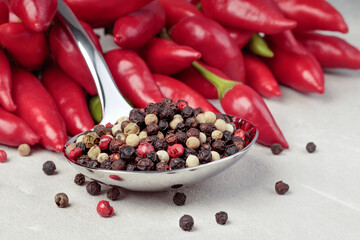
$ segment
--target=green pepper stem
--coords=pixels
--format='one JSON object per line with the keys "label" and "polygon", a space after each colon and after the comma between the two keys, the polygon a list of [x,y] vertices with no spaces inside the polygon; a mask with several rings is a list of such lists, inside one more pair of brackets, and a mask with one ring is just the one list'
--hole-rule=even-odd
{"label": "green pepper stem", "polygon": [[200,1],[196,6],[196,8],[199,8],[197,9],[202,10],[202,5]]}
{"label": "green pepper stem", "polygon": [[270,49],[267,44],[265,40],[257,34],[253,34],[248,44],[248,46],[251,51],[257,55],[264,57],[272,58],[274,55],[274,54]]}
{"label": "green pepper stem", "polygon": [[166,28],[163,28],[160,33],[160,38],[166,39],[172,41],[171,37],[170,37],[168,32],[167,32]]}
{"label": "green pepper stem", "polygon": [[227,91],[231,90],[234,86],[238,84],[242,84],[242,83],[225,79],[218,76],[214,74],[205,68],[199,63],[196,61],[195,60],[192,64],[193,67],[205,78],[217,88],[218,94],[218,98],[221,100],[225,95]]}

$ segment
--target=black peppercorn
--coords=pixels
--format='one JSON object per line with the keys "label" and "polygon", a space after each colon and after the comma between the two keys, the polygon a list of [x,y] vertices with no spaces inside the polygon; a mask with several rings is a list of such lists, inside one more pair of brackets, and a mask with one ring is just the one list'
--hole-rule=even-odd
{"label": "black peppercorn", "polygon": [[306,149],[309,153],[311,153],[315,152],[316,148],[316,146],[313,142],[309,142],[308,144],[307,142]]}
{"label": "black peppercorn", "polygon": [[159,126],[157,124],[153,123],[149,124],[146,128],[146,131],[148,135],[152,135],[157,134],[159,130]]}
{"label": "black peppercorn", "polygon": [[289,189],[289,185],[281,181],[277,182],[276,181],[275,188],[276,192],[280,195],[284,195]]}
{"label": "black peppercorn", "polygon": [[196,155],[198,154],[196,150],[191,148],[185,148],[184,151],[183,155],[184,159],[188,159],[186,158],[190,155],[198,156]]}
{"label": "black peppercorn", "polygon": [[154,163],[148,158],[143,158],[139,160],[136,166],[140,171],[149,171],[153,169]]}
{"label": "black peppercorn", "polygon": [[86,145],[82,142],[80,142],[76,144],[76,148],[78,148],[82,150],[82,153],[86,153]]}
{"label": "black peppercorn", "polygon": [[86,155],[82,155],[77,159],[77,163],[83,166],[87,166],[87,165],[90,160],[90,158]]}
{"label": "black peppercorn", "polygon": [[198,108],[196,108],[195,107],[194,112],[195,118],[198,114],[203,113],[203,111],[199,106]]}
{"label": "black peppercorn", "polygon": [[216,151],[221,154],[225,151],[226,144],[225,141],[219,140],[217,140],[212,143],[212,148],[215,152]]}
{"label": "black peppercorn", "polygon": [[147,114],[151,114],[158,115],[160,111],[161,107],[160,108],[161,104],[157,103],[149,103],[145,108],[145,113]]}
{"label": "black peppercorn", "polygon": [[107,198],[113,201],[118,200],[120,197],[120,192],[119,188],[115,187],[111,187],[113,188],[108,189],[107,194]]}
{"label": "black peppercorn", "polygon": [[167,150],[168,145],[166,141],[163,139],[159,139],[154,143],[154,147],[156,151],[163,150]]}
{"label": "black peppercorn", "polygon": [[227,144],[231,144],[233,142],[232,137],[233,139],[233,134],[229,131],[224,131],[223,134],[223,138],[222,138],[225,142]]}
{"label": "black peppercorn", "polygon": [[210,162],[212,158],[212,155],[210,150],[200,150],[198,153],[198,157],[201,164],[202,162],[202,164]]}
{"label": "black peppercorn", "polygon": [[127,164],[126,171],[135,171],[136,170],[136,166],[134,162],[131,162]]}
{"label": "black peppercorn", "polygon": [[98,161],[94,160],[90,160],[87,164],[87,167],[92,168],[96,168],[100,166],[100,163]]}
{"label": "black peppercorn", "polygon": [[127,165],[127,164],[124,160],[120,159],[116,160],[113,162],[111,166],[113,170],[125,170]]}
{"label": "black peppercorn", "polygon": [[47,161],[43,164],[43,168],[42,168],[45,174],[48,175],[53,175],[56,169],[56,166],[53,161]]}
{"label": "black peppercorn", "polygon": [[193,227],[194,223],[194,222],[193,218],[189,215],[185,215],[181,217],[179,221],[179,226],[185,231],[191,231]]}
{"label": "black peppercorn", "polygon": [[168,121],[167,121],[163,119],[159,121],[159,130],[164,133],[168,130],[169,126],[169,125]]}
{"label": "black peppercorn", "polygon": [[177,138],[177,142],[183,144],[185,144],[188,137],[187,136],[184,132],[176,132],[176,134],[175,134]]}
{"label": "black peppercorn", "polygon": [[165,136],[165,140],[170,146],[177,143],[177,136],[175,134],[171,133]]}
{"label": "black peppercorn", "polygon": [[212,149],[210,144],[208,143],[204,143],[200,145],[199,149],[200,151],[207,150],[211,151]]}
{"label": "black peppercorn", "polygon": [[186,195],[183,193],[178,192],[174,195],[173,200],[174,204],[178,206],[183,206],[185,204],[186,200]]}
{"label": "black peppercorn", "polygon": [[134,147],[129,146],[125,146],[120,149],[120,158],[126,161],[130,161],[136,157],[136,151]]}
{"label": "black peppercorn", "polygon": [[281,144],[275,143],[271,145],[271,150],[274,155],[279,155],[283,150],[283,148]]}
{"label": "black peppercorn", "polygon": [[174,170],[172,169],[178,169],[185,168],[185,160],[181,158],[174,158],[170,160],[170,165],[169,163],[170,169]]}
{"label": "black peppercorn", "polygon": [[146,143],[153,144],[153,138],[150,136],[143,138],[140,140],[140,144]]}
{"label": "black peppercorn", "polygon": [[136,123],[138,126],[143,127],[145,126],[145,120],[144,115],[140,112],[142,111],[138,111],[136,112],[131,115],[130,114],[129,120],[130,118],[130,122]]}
{"label": "black peppercorn", "polygon": [[221,211],[217,213],[216,214],[215,216],[216,222],[221,225],[227,224],[226,223],[228,219],[228,214],[226,212],[222,211]]}
{"label": "black peppercorn", "polygon": [[94,125],[93,131],[100,137],[104,135],[106,135],[106,133],[107,131],[105,126],[103,125],[96,125],[95,127]]}
{"label": "black peppercorn", "polygon": [[198,120],[194,117],[190,117],[185,120],[185,125],[189,128],[196,128],[194,129],[198,128],[199,124]]}
{"label": "black peppercorn", "polygon": [[[123,132],[125,128],[125,127],[131,122],[127,120],[123,121],[121,124],[121,128]],[[116,133],[113,135],[116,136]]]}
{"label": "black peppercorn", "polygon": [[210,136],[211,136],[211,133],[216,130],[216,127],[213,125],[215,124],[203,123],[199,126],[201,133],[202,131],[205,135]]}
{"label": "black peppercorn", "polygon": [[156,165],[156,170],[159,171],[164,171],[168,170],[168,164],[164,162],[158,162]]}
{"label": "black peppercorn", "polygon": [[160,119],[165,119],[169,120],[172,119],[175,114],[175,111],[169,106],[165,106],[161,108],[159,115]]}
{"label": "black peppercorn", "polygon": [[69,202],[68,196],[64,193],[59,193],[55,195],[55,201],[56,205],[60,208],[64,208],[68,206],[68,202]]}
{"label": "black peppercorn", "polygon": [[101,190],[101,185],[97,182],[95,181],[91,181],[91,182],[87,184],[86,189],[89,194],[95,196],[100,194]]}
{"label": "black peppercorn", "polygon": [[192,107],[188,106],[184,108],[183,109],[181,112],[181,116],[185,119],[193,116],[194,114],[194,109]]}
{"label": "black peppercorn", "polygon": [[109,146],[109,150],[113,153],[118,153],[122,147],[126,145],[125,141],[114,138],[113,138],[110,143]]}
{"label": "black peppercorn", "polygon": [[198,138],[200,137],[200,131],[198,129],[194,128],[190,128],[186,133],[186,135],[189,137],[193,137],[191,136]]}
{"label": "black peppercorn", "polygon": [[82,174],[80,173],[76,175],[74,179],[75,184],[79,185],[83,185],[85,182],[85,176]]}
{"label": "black peppercorn", "polygon": [[176,131],[181,132],[186,132],[187,128],[185,124],[181,122],[177,124],[176,127]]}
{"label": "black peppercorn", "polygon": [[221,119],[225,121],[225,118],[223,114],[219,113],[215,113],[216,117],[216,119]]}
{"label": "black peppercorn", "polygon": [[150,159],[154,164],[155,166],[159,161],[159,160],[156,152],[153,151],[148,153],[145,155],[145,157]]}
{"label": "black peppercorn", "polygon": [[112,169],[112,165],[113,161],[111,160],[107,160],[105,161],[100,164],[100,168],[109,170]]}
{"label": "black peppercorn", "polygon": [[236,145],[232,144],[227,146],[226,145],[225,152],[225,156],[230,156],[240,151],[239,150],[239,149]]}

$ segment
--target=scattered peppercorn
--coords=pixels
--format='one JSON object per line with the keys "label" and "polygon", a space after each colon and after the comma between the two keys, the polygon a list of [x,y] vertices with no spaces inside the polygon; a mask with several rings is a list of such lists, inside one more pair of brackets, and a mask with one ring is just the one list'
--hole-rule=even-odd
{"label": "scattered peppercorn", "polygon": [[18,151],[21,156],[26,156],[30,155],[31,149],[29,145],[27,144],[21,144],[20,146],[19,144]]}
{"label": "scattered peppercorn", "polygon": [[80,173],[76,175],[74,179],[75,184],[79,185],[83,185],[85,182],[85,176],[82,174]]}
{"label": "scattered peppercorn", "polygon": [[114,201],[119,199],[120,197],[120,192],[119,188],[115,187],[111,187],[113,188],[108,189],[107,194],[107,198],[109,198],[109,199]]}
{"label": "scattered peppercorn", "polygon": [[215,214],[215,216],[216,222],[221,225],[227,224],[226,223],[228,219],[228,214],[226,212],[222,211],[221,211]]}
{"label": "scattered peppercorn", "polygon": [[99,202],[97,206],[97,211],[100,216],[105,217],[110,217],[114,212],[114,210],[112,206],[110,206],[109,202],[104,200],[103,200],[99,201]]}
{"label": "scattered peppercorn", "polygon": [[280,195],[284,195],[289,189],[289,185],[281,181],[277,182],[276,181],[275,188],[276,192]]}
{"label": "scattered peppercorn", "polygon": [[53,161],[46,161],[43,165],[43,170],[46,175],[53,175],[56,169],[56,166]]}
{"label": "scattered peppercorn", "polygon": [[86,189],[89,194],[95,196],[100,194],[101,190],[101,185],[97,182],[95,181],[91,181],[91,182],[87,184]]}
{"label": "scattered peppercorn", "polygon": [[173,197],[173,201],[175,205],[179,206],[183,206],[185,204],[186,200],[186,195],[183,193],[177,192]]}
{"label": "scattered peppercorn", "polygon": [[55,201],[56,205],[60,208],[64,208],[68,206],[68,202],[69,202],[68,196],[64,193],[59,193],[55,195]]}
{"label": "scattered peppercorn", "polygon": [[274,155],[279,155],[283,150],[283,148],[281,144],[275,143],[271,145],[271,150]]}
{"label": "scattered peppercorn", "polygon": [[3,163],[7,160],[7,155],[5,151],[4,150],[0,150],[0,162]]}
{"label": "scattered peppercorn", "polygon": [[308,144],[307,142],[306,149],[309,153],[311,153],[315,152],[316,148],[316,146],[313,142],[309,142]]}
{"label": "scattered peppercorn", "polygon": [[180,218],[179,223],[180,228],[181,228],[185,231],[191,231],[193,227],[194,223],[194,222],[193,218],[189,215],[185,215]]}

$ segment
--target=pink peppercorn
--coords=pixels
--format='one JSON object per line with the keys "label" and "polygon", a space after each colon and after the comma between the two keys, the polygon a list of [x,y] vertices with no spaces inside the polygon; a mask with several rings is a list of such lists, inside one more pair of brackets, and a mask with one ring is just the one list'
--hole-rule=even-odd
{"label": "pink peppercorn", "polygon": [[113,124],[109,123],[108,122],[105,126],[106,128],[111,127],[113,127]]}
{"label": "pink peppercorn", "polygon": [[173,158],[177,158],[181,156],[182,155],[184,151],[184,147],[180,144],[175,144],[171,146],[168,146],[167,153],[168,151],[169,156]]}
{"label": "pink peppercorn", "polygon": [[113,161],[119,160],[120,158],[120,154],[118,153],[114,154],[113,154],[108,157]]}
{"label": "pink peppercorn", "polygon": [[4,150],[0,150],[0,162],[3,163],[7,160],[7,155],[5,151]]}
{"label": "pink peppercorn", "polygon": [[112,206],[110,206],[109,202],[104,200],[103,200],[99,201],[99,202],[97,206],[97,211],[100,216],[105,217],[110,217],[114,212],[114,210]]}
{"label": "pink peppercorn", "polygon": [[241,137],[244,141],[245,139],[245,134],[244,130],[240,129],[238,130],[234,133],[234,137],[235,136]]}
{"label": "pink peppercorn", "polygon": [[180,111],[184,110],[182,109],[188,106],[188,104],[186,102],[182,101],[178,103],[178,107]]}
{"label": "pink peppercorn", "polygon": [[71,150],[69,154],[70,159],[75,160],[76,160],[80,157],[82,153],[82,149],[78,148],[75,148]]}
{"label": "pink peppercorn", "polygon": [[102,150],[106,150],[108,148],[110,141],[111,143],[112,138],[109,136],[104,135],[104,136],[101,137],[99,143],[99,148]]}
{"label": "pink peppercorn", "polygon": [[150,152],[155,151],[154,147],[149,143],[142,143],[142,144],[138,146],[137,150],[137,154],[142,157],[145,157],[146,154]]}

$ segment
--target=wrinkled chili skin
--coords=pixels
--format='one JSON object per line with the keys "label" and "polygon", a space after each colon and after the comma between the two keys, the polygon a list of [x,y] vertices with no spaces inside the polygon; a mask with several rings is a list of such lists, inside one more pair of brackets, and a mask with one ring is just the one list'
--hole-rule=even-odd
{"label": "wrinkled chili skin", "polygon": [[328,36],[317,33],[296,33],[297,40],[303,44],[308,51],[313,54],[320,64],[322,68],[341,68],[356,69],[360,69],[360,51],[356,48],[344,40],[338,37],[334,36]]}
{"label": "wrinkled chili skin", "polygon": [[194,108],[200,107],[205,111],[211,111],[217,113],[219,112],[208,100],[194,90],[178,80],[165,75],[157,74],[153,74],[155,80],[161,91],[166,98],[169,98],[176,102],[181,99],[187,101],[189,105]]}
{"label": "wrinkled chili skin", "polygon": [[4,145],[17,147],[18,146],[25,143],[29,145],[33,145],[39,142],[40,138],[30,127],[26,122],[17,116],[12,113],[8,112],[1,107],[0,108],[0,144],[4,144]]}
{"label": "wrinkled chili skin", "polygon": [[41,138],[40,142],[46,149],[53,150],[58,152],[62,151],[63,147],[67,140],[66,127],[63,119],[57,108],[56,104],[49,93],[37,78],[29,72],[20,68],[14,68],[12,72],[13,78],[13,94],[14,100],[17,106],[16,114],[22,118]]}
{"label": "wrinkled chili skin", "polygon": [[274,143],[280,143],[285,149],[289,148],[288,144],[286,140],[265,103],[261,96],[248,86],[243,84],[238,84],[226,93],[223,99],[221,99],[221,104],[226,114],[240,117],[246,119],[255,125],[259,132],[258,142],[266,146],[270,146]]}
{"label": "wrinkled chili skin", "polygon": [[197,16],[193,16],[182,19],[174,26],[170,33],[172,39],[179,44],[190,46],[202,54],[202,58],[207,64],[220,70],[236,81],[245,82],[245,74],[243,62],[243,57],[241,52],[234,41],[230,37],[227,31],[220,24],[209,18]]}
{"label": "wrinkled chili skin", "polygon": [[57,7],[57,0],[11,0],[10,5],[13,11],[22,21],[27,27],[33,31],[40,32],[45,31],[50,25],[56,13]]}
{"label": "wrinkled chili skin", "polygon": [[143,7],[137,11],[125,16],[121,17],[117,19],[114,25],[113,34],[113,39],[115,43],[119,46],[123,48],[136,48],[140,47],[144,45],[158,33],[165,25],[165,20],[166,18],[164,10],[162,6],[158,0],[154,0],[154,1]]}
{"label": "wrinkled chili skin", "polygon": [[16,107],[12,98],[11,93],[11,88],[12,84],[11,73],[10,65],[7,57],[2,49],[0,49],[0,70],[1,68],[0,75],[0,106],[4,107],[6,110],[11,112],[15,111]]}
{"label": "wrinkled chili skin", "polygon": [[22,66],[28,69],[32,70],[40,68],[44,62],[48,58],[49,51],[46,38],[44,32],[35,32],[28,29],[23,23],[15,22],[11,22],[0,25],[0,43],[7,49],[11,56],[13,58]]}
{"label": "wrinkled chili skin", "polygon": [[265,0],[229,0],[225,1],[221,0],[202,0],[201,2],[203,10],[206,16],[210,17],[227,27],[255,32],[262,32],[268,34],[274,34],[279,33],[285,30],[291,29],[296,27],[296,22],[285,18],[270,4]]}
{"label": "wrinkled chili skin", "polygon": [[343,18],[341,14],[330,4],[326,1],[300,0],[274,0],[278,5],[284,14],[287,18],[295,20],[297,23],[296,31],[322,30],[337,31],[344,33],[348,33],[348,27]]}
{"label": "wrinkled chili skin", "polygon": [[67,130],[71,135],[76,135],[86,131],[90,129],[95,125],[90,114],[87,106],[86,97],[82,88],[73,80],[67,75],[57,66],[54,64],[48,67],[43,73],[42,79],[45,86],[54,99],[63,118],[65,122]]}
{"label": "wrinkled chili skin", "polygon": [[118,18],[125,15],[135,11],[139,9],[147,4],[151,2],[151,0],[108,0],[104,1],[100,0],[64,0],[78,18],[88,23],[94,27],[104,27],[109,25],[115,21]]}
{"label": "wrinkled chili skin", "polygon": [[145,108],[149,102],[160,102],[164,97],[159,88],[156,84],[150,71],[145,62],[134,52],[130,50],[120,49],[115,49],[110,51],[105,55],[105,59],[111,73],[122,95],[136,106],[140,108]]}
{"label": "wrinkled chili skin", "polygon": [[[61,25],[57,23],[51,30],[49,34],[49,43],[51,51],[55,58],[57,63],[62,69],[65,72],[70,76],[88,92],[92,95],[95,95],[97,92],[95,84],[91,74],[81,53],[71,36],[65,28]],[[101,47],[98,39],[90,26],[84,22],[80,22],[83,27],[96,47],[101,52]]]}

